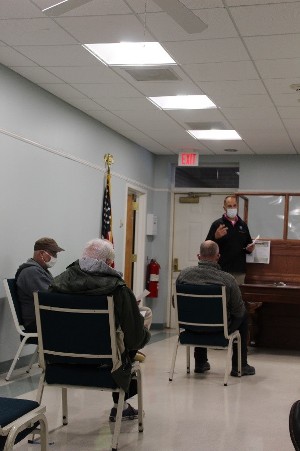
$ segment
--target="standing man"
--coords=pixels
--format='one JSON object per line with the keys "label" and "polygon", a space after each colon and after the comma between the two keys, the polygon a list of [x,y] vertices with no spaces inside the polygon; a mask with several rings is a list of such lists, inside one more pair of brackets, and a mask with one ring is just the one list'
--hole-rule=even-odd
{"label": "standing man", "polygon": [[[255,375],[255,368],[249,365],[247,359],[248,318],[240,290],[238,285],[234,277],[226,272],[222,271],[218,263],[220,255],[218,245],[213,241],[209,240],[202,243],[200,247],[200,254],[198,254],[198,266],[189,267],[181,271],[177,279],[176,284],[192,284],[196,285],[207,284],[214,284],[226,286],[227,313],[229,334],[239,329],[241,340],[242,376],[251,375]],[[195,347],[194,358],[195,356],[195,373],[201,373],[210,370],[210,365],[207,359],[207,348]],[[238,371],[237,344],[234,342],[232,360],[232,367],[231,376],[238,377]]]}
{"label": "standing man", "polygon": [[47,290],[53,279],[53,277],[49,270],[56,262],[58,253],[65,250],[58,245],[54,239],[48,237],[44,237],[37,240],[34,245],[34,253],[32,258],[28,259],[26,263],[21,264],[18,269],[15,276],[18,292],[19,301],[21,306],[21,311],[23,323],[26,332],[36,332],[36,324],[34,303],[33,294],[36,291],[43,291]]}
{"label": "standing man", "polygon": [[233,195],[225,196],[223,208],[225,212],[222,217],[213,222],[207,235],[206,240],[212,240],[218,244],[220,252],[219,264],[222,270],[227,272],[233,275],[239,285],[244,283],[246,270],[246,254],[251,254],[255,246],[251,238],[247,224],[237,215],[237,198]]}

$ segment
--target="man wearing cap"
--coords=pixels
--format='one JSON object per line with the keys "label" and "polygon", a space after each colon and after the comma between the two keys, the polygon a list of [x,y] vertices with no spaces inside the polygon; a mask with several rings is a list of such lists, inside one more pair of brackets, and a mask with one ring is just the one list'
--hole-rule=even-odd
{"label": "man wearing cap", "polygon": [[47,237],[43,237],[35,241],[33,257],[27,260],[27,262],[20,265],[16,273],[15,278],[18,290],[18,293],[24,327],[27,332],[36,332],[36,324],[34,303],[33,294],[36,291],[47,290],[53,279],[53,277],[48,268],[51,268],[56,262],[58,252],[65,251],[56,242],[54,239]]}

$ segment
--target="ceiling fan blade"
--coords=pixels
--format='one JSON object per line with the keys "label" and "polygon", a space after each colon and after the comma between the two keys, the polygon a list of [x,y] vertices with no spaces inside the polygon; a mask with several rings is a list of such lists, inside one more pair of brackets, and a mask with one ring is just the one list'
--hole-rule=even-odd
{"label": "ceiling fan blade", "polygon": [[200,33],[205,30],[208,26],[203,21],[184,5],[178,0],[153,0],[160,8],[173,18],[174,21],[178,23],[187,33],[191,34],[196,33]]}
{"label": "ceiling fan blade", "polygon": [[[68,12],[91,1],[93,0],[65,0],[59,2],[59,1],[51,6],[42,10],[46,15],[51,16],[58,16],[66,12]],[[55,0],[53,0],[54,3]]]}

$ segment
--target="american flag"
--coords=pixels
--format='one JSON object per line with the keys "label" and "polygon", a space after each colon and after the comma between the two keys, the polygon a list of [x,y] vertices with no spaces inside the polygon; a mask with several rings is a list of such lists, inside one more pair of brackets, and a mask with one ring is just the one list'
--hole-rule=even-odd
{"label": "american flag", "polygon": [[102,219],[101,233],[101,237],[108,240],[113,243],[112,224],[111,200],[110,196],[111,190],[111,177],[109,169],[107,172],[106,179],[106,185],[103,198]]}

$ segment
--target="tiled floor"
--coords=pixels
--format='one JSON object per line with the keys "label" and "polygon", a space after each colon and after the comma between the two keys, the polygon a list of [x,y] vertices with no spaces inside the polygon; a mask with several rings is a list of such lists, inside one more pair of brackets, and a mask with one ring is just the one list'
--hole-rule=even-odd
{"label": "tiled floor", "polygon": [[[173,333],[163,332],[153,334],[153,340],[145,349],[147,357],[143,364],[144,390],[144,433],[138,433],[137,421],[123,422],[119,442],[119,450],[128,451],[294,451],[289,435],[288,418],[291,405],[296,399],[300,399],[300,353],[251,349],[249,355],[249,363],[256,367],[256,376],[238,378],[229,377],[229,386],[223,387],[224,351],[208,351],[211,370],[203,375],[185,374],[185,348],[179,348],[173,383],[168,380],[171,357],[176,338]],[[54,443],[49,450],[69,451],[110,450],[112,425],[107,420],[112,403],[110,394],[89,390],[69,390],[69,426],[60,427],[61,416],[60,393],[57,389],[46,388],[43,402],[47,407],[47,413],[50,429],[55,431],[50,434],[50,441]],[[35,398],[39,369],[35,367],[33,376],[16,377],[16,372],[11,382],[7,383],[1,378],[0,396],[16,396],[31,399]],[[40,446],[23,443],[15,447],[20,450],[36,451]],[[136,407],[136,399],[131,402]]]}

